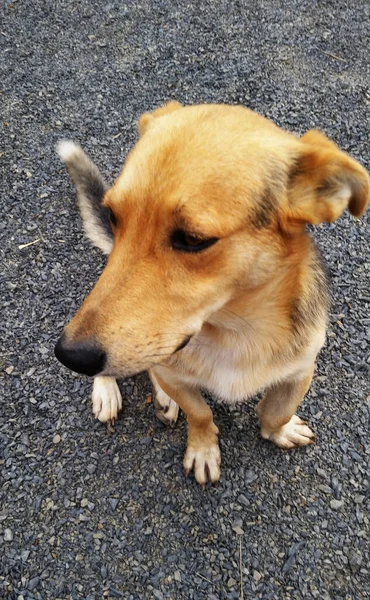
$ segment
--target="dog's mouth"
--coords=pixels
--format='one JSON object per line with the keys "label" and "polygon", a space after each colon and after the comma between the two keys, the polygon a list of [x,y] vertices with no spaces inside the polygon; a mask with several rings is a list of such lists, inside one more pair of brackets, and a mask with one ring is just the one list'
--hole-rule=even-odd
{"label": "dog's mouth", "polygon": [[[117,368],[113,365],[109,365],[109,356],[96,342],[89,340],[83,340],[76,342],[71,342],[63,332],[56,345],[54,351],[56,358],[67,368],[78,373],[92,377],[100,375],[105,376],[125,378],[132,376],[145,371],[154,364],[151,358],[150,365],[144,366],[147,361],[145,357],[138,361],[137,365],[128,364],[124,369]],[[172,353],[163,355],[164,360],[169,358],[183,349],[188,345],[194,334],[186,336],[180,344],[175,349]],[[161,355],[155,355],[159,359]],[[159,364],[163,360],[158,360]]]}
{"label": "dog's mouth", "polygon": [[193,336],[193,333],[192,335],[188,335],[179,345],[176,349],[175,348],[174,354],[185,348],[188,344]]}

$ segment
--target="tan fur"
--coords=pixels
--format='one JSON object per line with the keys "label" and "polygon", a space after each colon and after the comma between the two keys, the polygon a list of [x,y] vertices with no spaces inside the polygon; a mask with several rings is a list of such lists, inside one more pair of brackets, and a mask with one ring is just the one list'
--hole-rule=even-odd
{"label": "tan fur", "polygon": [[[193,466],[196,478],[203,485],[208,477],[213,481],[218,480],[220,459],[212,413],[198,391],[201,386],[228,402],[239,401],[265,388],[267,393],[258,410],[262,425],[262,434],[282,447],[310,444],[313,433],[293,414],[309,385],[316,356],[324,341],[327,309],[327,299],[312,242],[304,230],[304,224],[335,220],[347,207],[357,217],[365,211],[369,197],[369,177],[362,167],[319,132],[311,131],[301,138],[288,134],[258,114],[241,107],[209,105],[182,108],[178,103],[171,103],[140,118],[140,139],[130,154],[120,176],[104,197],[104,204],[115,214],[114,245],[106,267],[95,287],[66,329],[69,342],[92,339],[107,352],[108,360],[102,376],[123,377],[151,368],[152,376],[163,391],[162,403],[171,398],[187,413],[189,436],[185,465],[188,472]],[[213,246],[198,253],[179,252],[171,247],[171,234],[179,229],[199,238],[220,238]],[[188,334],[193,336],[185,349],[174,352]]]}

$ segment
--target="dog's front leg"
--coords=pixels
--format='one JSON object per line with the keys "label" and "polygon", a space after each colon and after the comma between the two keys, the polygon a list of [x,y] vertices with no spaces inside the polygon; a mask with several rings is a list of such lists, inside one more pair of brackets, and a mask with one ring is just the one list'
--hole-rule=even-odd
{"label": "dog's front leg", "polygon": [[203,398],[200,391],[185,384],[180,380],[168,369],[160,367],[153,369],[157,385],[186,413],[188,424],[188,440],[186,453],[184,459],[184,465],[187,475],[192,469],[198,483],[204,486],[208,479],[214,483],[219,480],[221,459],[217,436],[219,431],[213,421],[212,411]]}
{"label": "dog's front leg", "polygon": [[261,434],[263,438],[270,440],[280,447],[286,449],[307,445],[313,443],[314,434],[306,424],[295,413],[296,409],[302,400],[310,385],[314,369],[314,364],[307,373],[277,384],[268,389],[264,397],[259,403],[256,409],[256,412],[261,422]]}
{"label": "dog's front leg", "polygon": [[119,412],[122,408],[122,397],[118,386],[114,377],[96,376],[94,380],[92,396],[92,407],[95,417],[102,422],[113,421],[117,418]]}
{"label": "dog's front leg", "polygon": [[168,395],[166,394],[160,386],[154,373],[153,369],[149,370],[149,375],[153,385],[155,392],[154,400],[155,412],[158,419],[162,422],[167,425],[174,426],[177,420],[178,416],[179,408],[175,401]]}

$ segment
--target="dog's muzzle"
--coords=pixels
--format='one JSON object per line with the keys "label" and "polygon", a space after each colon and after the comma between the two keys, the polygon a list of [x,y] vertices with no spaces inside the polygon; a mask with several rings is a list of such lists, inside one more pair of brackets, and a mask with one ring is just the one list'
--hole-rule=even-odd
{"label": "dog's muzzle", "polygon": [[59,339],[54,350],[56,358],[66,367],[78,373],[90,376],[98,375],[104,368],[106,361],[106,353],[97,346],[94,342],[89,340],[77,342],[69,342],[64,333]]}

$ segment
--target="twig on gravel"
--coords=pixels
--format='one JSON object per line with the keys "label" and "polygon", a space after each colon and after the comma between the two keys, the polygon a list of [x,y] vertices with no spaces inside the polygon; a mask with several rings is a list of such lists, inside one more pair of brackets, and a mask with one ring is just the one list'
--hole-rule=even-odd
{"label": "twig on gravel", "polygon": [[243,583],[242,564],[242,540],[240,535],[239,540],[239,558],[240,578],[240,600],[244,600]]}
{"label": "twig on gravel", "polygon": [[343,62],[347,62],[347,60],[336,55],[330,52],[324,51],[325,50],[321,50],[319,51],[326,55],[336,60]]}
{"label": "twig on gravel", "polygon": [[27,247],[39,242],[42,239],[40,238],[37,239],[31,242],[24,244],[19,245],[18,247],[21,251],[22,250]]}
{"label": "twig on gravel", "polygon": [[201,578],[213,586],[213,582],[208,579],[204,576],[198,572],[196,572],[195,575]]}

